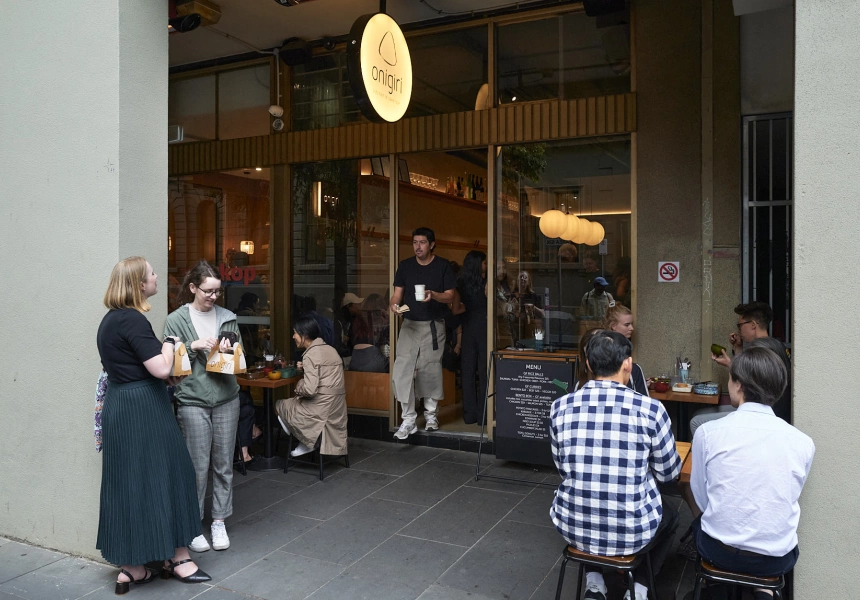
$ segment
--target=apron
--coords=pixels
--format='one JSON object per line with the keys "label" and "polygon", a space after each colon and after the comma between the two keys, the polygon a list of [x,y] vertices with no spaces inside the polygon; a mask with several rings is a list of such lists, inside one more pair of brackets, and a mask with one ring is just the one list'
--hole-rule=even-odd
{"label": "apron", "polygon": [[444,398],[442,365],[441,360],[445,343],[445,328],[444,321],[416,321],[404,319],[399,334],[394,365],[392,372],[392,381],[395,396],[400,403],[408,403],[415,397],[439,400]]}

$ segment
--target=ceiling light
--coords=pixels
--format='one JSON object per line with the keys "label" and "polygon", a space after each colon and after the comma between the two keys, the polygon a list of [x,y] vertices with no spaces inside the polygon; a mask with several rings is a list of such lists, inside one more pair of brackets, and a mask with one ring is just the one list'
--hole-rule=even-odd
{"label": "ceiling light", "polygon": [[197,13],[192,13],[192,14],[170,18],[168,27],[169,31],[183,33],[191,31],[200,26],[202,19],[201,15]]}
{"label": "ceiling light", "polygon": [[262,170],[262,168],[261,167],[257,167],[254,169],[258,172],[261,172]]}

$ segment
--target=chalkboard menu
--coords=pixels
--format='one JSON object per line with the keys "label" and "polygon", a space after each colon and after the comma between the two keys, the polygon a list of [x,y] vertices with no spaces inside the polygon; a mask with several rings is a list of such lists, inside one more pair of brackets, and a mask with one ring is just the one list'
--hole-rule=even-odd
{"label": "chalkboard menu", "polygon": [[553,466],[549,434],[549,415],[553,400],[568,393],[564,388],[573,391],[574,383],[573,362],[542,360],[539,356],[510,358],[497,355],[495,361],[496,383],[495,391],[496,426],[494,439],[496,458],[538,465]]}

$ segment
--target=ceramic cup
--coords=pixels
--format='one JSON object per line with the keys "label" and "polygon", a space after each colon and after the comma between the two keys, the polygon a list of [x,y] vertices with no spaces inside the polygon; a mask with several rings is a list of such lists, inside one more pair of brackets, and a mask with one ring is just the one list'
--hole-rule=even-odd
{"label": "ceramic cup", "polygon": [[417,301],[423,302],[425,298],[425,284],[417,284],[413,287],[415,287],[415,296]]}

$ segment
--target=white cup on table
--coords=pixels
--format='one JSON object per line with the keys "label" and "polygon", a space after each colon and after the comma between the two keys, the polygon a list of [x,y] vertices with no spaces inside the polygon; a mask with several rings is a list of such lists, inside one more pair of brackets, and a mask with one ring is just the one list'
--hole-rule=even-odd
{"label": "white cup on table", "polygon": [[417,284],[413,287],[415,287],[415,296],[417,301],[422,302],[425,300],[425,284]]}

